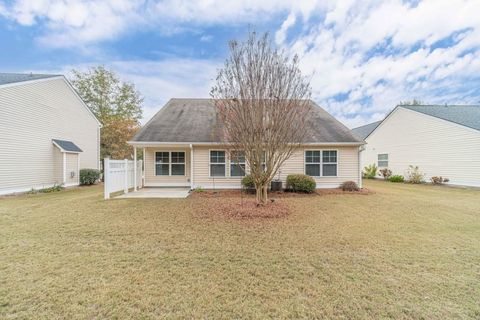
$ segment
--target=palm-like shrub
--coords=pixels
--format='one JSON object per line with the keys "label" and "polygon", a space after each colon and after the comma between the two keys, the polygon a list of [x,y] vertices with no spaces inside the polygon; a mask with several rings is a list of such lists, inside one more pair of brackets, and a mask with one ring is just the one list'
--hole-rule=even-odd
{"label": "palm-like shrub", "polygon": [[418,166],[416,166],[410,165],[408,170],[407,173],[407,181],[410,183],[415,184],[419,184],[423,182],[424,180],[424,175],[420,170]]}
{"label": "palm-like shrub", "polygon": [[369,179],[373,179],[375,178],[377,174],[377,170],[378,168],[375,164],[371,164],[371,165],[365,167],[363,173],[365,178]]}

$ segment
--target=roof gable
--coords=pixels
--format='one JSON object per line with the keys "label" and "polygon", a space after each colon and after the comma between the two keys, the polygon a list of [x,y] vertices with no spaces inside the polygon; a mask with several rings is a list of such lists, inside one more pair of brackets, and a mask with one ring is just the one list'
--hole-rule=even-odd
{"label": "roof gable", "polygon": [[52,139],[53,144],[59,148],[62,152],[67,152],[78,153],[83,152],[76,144],[71,141],[66,140]]}
{"label": "roof gable", "polygon": [[[221,142],[220,134],[222,125],[218,115],[217,110],[212,99],[171,99],[137,134],[132,140],[132,142],[152,142],[217,143]],[[304,143],[361,143],[361,140],[354,136],[351,131],[332,116],[312,101],[310,101],[312,107],[312,115],[307,123],[308,133]]]}

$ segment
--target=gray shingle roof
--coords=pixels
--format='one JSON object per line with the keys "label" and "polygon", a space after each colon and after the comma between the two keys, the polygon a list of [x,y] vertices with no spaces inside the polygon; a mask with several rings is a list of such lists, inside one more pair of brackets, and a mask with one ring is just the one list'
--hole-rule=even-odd
{"label": "gray shingle roof", "polygon": [[370,133],[374,131],[382,121],[378,121],[372,123],[355,128],[352,129],[352,132],[359,138],[363,140],[365,140],[370,134]]}
{"label": "gray shingle roof", "polygon": [[[171,99],[136,135],[132,140],[136,142],[221,142],[219,133],[221,125],[215,105],[211,99]],[[342,142],[361,143],[362,141],[353,135],[351,131],[323,109],[311,101],[313,114],[308,123],[308,134],[304,142],[313,143],[333,143]]]}
{"label": "gray shingle roof", "polygon": [[9,73],[0,73],[0,85],[8,84],[12,83],[36,80],[60,76],[61,75],[43,74],[31,74]]}
{"label": "gray shingle roof", "polygon": [[70,141],[64,140],[52,139],[52,141],[62,149],[67,152],[83,152],[77,145]]}
{"label": "gray shingle roof", "polygon": [[470,105],[471,106],[463,105],[412,105],[414,106],[407,105],[403,105],[399,107],[401,107],[422,113],[445,120],[449,121],[468,127],[478,130],[480,130],[480,106]]}

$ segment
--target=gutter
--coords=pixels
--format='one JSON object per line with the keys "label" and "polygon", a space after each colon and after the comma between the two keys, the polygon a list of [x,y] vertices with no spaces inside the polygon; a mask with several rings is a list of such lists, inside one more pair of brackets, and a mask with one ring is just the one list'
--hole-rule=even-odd
{"label": "gutter", "polygon": [[[187,146],[192,145],[204,146],[213,145],[224,145],[229,143],[227,142],[170,142],[148,141],[127,141],[127,143],[133,146],[151,146],[174,145],[183,145]],[[361,142],[327,142],[320,143],[313,142],[299,144],[302,146],[361,146],[367,144],[363,141]]]}

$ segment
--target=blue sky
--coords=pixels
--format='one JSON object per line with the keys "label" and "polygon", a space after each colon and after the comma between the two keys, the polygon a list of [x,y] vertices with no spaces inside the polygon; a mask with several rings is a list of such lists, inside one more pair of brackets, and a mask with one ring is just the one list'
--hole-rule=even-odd
{"label": "blue sky", "polygon": [[41,72],[69,74],[72,68],[83,69],[95,65],[102,64],[116,71],[123,79],[134,83],[145,98],[144,115],[147,121],[170,97],[207,97],[217,71],[228,54],[227,43],[229,39],[243,39],[250,28],[271,33],[275,45],[284,49],[290,55],[299,54],[302,71],[311,77],[313,99],[347,125],[353,127],[380,119],[400,101],[416,98],[429,103],[447,104],[480,104],[480,0],[380,1],[376,0],[270,1],[167,0],[163,1],[119,0],[89,1],[69,0],[0,1],[0,70],[4,72]]}

